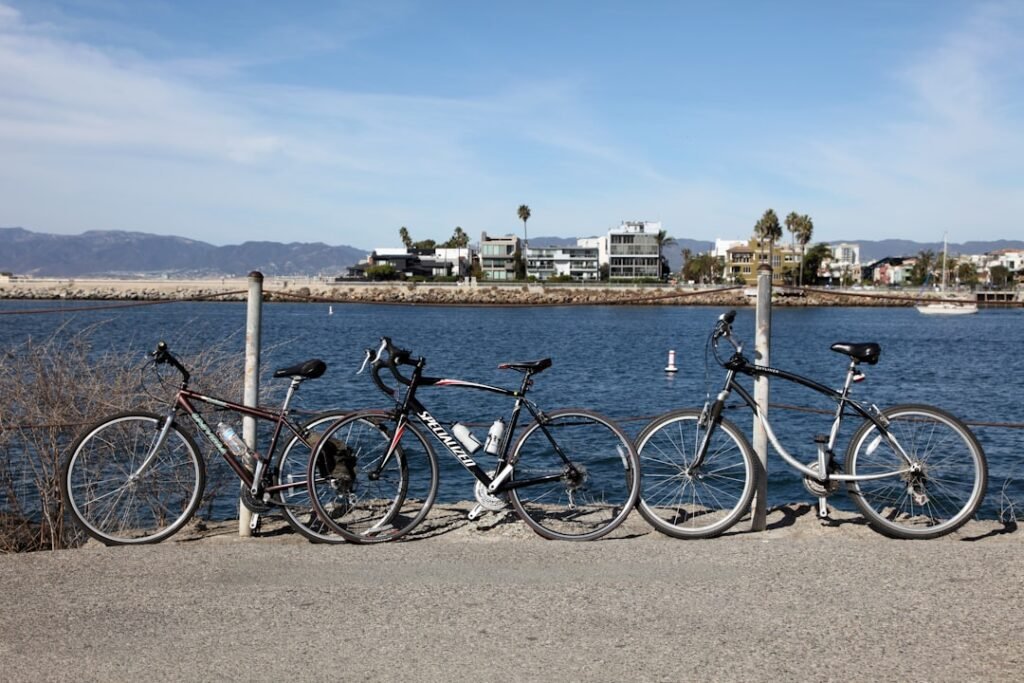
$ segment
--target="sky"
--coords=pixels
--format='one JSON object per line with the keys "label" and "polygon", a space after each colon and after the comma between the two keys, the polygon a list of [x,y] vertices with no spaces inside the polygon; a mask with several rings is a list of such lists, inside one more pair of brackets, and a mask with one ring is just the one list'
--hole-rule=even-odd
{"label": "sky", "polygon": [[570,237],[602,234],[625,220],[659,221],[675,239],[746,239],[765,209],[811,215],[815,241],[905,239],[927,242],[1024,238],[1024,2],[918,0],[857,2],[547,1],[377,0],[373,2],[133,0],[0,0],[0,226],[59,234],[115,229],[182,236],[222,245],[254,240],[317,242],[368,249],[396,244],[403,225],[414,239],[448,240],[457,225],[470,235],[523,233],[516,208],[530,206],[529,235]]}

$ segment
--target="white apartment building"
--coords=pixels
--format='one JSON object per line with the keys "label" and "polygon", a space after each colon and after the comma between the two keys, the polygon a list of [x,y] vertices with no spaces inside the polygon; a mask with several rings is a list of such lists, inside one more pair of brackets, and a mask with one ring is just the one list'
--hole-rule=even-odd
{"label": "white apartment building", "polygon": [[557,276],[569,276],[576,280],[597,281],[600,277],[599,247],[591,246],[578,246],[527,247],[527,276],[533,276],[542,281]]}
{"label": "white apartment building", "polygon": [[662,228],[661,222],[625,221],[619,227],[608,230],[608,253],[609,279],[657,278],[659,274],[659,253],[657,237]]}
{"label": "white apartment building", "polygon": [[832,256],[822,262],[819,272],[819,276],[840,279],[846,276],[855,281],[860,282],[862,275],[862,266],[860,260],[860,247],[858,243],[847,243],[833,243],[828,245]]}

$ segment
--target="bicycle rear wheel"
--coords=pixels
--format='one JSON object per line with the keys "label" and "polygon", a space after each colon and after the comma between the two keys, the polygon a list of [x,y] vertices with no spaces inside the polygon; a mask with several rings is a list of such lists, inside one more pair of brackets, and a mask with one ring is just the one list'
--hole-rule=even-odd
{"label": "bicycle rear wheel", "polygon": [[351,413],[351,411],[338,411],[318,414],[301,426],[305,437],[292,436],[283,450],[277,470],[275,483],[281,487],[280,497],[283,504],[282,513],[286,521],[295,531],[313,542],[334,543],[346,542],[343,537],[333,532],[317,515],[309,495],[307,483],[307,473],[311,453],[328,428]]}
{"label": "bicycle rear wheel", "polygon": [[637,448],[643,473],[639,510],[644,518],[661,533],[680,538],[704,538],[719,535],[735,524],[748,511],[754,491],[754,457],[751,446],[737,427],[723,418],[713,429],[704,459],[700,467],[692,469],[698,449],[707,429],[701,422],[701,411],[688,409],[671,412],[656,418],[643,429],[637,440]]}
{"label": "bicycle rear wheel", "polygon": [[514,467],[509,496],[518,515],[542,537],[560,540],[594,540],[612,531],[623,522],[636,503],[639,493],[639,463],[630,439],[611,420],[590,411],[569,409],[547,413],[543,421],[530,424],[516,443],[510,461]]}
{"label": "bicycle rear wheel", "polygon": [[[174,534],[191,518],[199,504],[205,485],[205,466],[193,439],[174,424],[170,427],[162,444],[155,450],[165,417],[143,412],[130,412],[112,416],[86,429],[77,439],[61,468],[61,486],[64,500],[74,522],[90,536],[108,545],[156,543]],[[142,467],[152,453],[153,457]]]}
{"label": "bicycle rear wheel", "polygon": [[395,431],[395,422],[386,414],[379,411],[359,411],[335,423],[325,431],[313,452],[307,472],[308,490],[317,515],[329,530],[354,543],[375,543],[395,540],[410,532],[426,517],[436,496],[438,484],[438,472],[435,454],[422,435],[410,424],[405,425],[398,445],[388,461],[384,462]]}
{"label": "bicycle rear wheel", "polygon": [[982,447],[966,425],[945,411],[925,405],[902,405],[883,410],[889,432],[910,459],[909,465],[890,440],[884,437],[873,422],[867,419],[851,439],[846,458],[847,474],[881,478],[849,482],[848,491],[855,504],[877,531],[890,536],[907,539],[928,539],[950,533],[964,524],[974,515],[984,496],[987,485],[987,466]]}

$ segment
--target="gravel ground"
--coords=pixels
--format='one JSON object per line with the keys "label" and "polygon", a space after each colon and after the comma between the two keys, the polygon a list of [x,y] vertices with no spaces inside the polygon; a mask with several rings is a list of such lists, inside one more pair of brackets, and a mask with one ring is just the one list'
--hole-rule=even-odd
{"label": "gravel ground", "polygon": [[0,556],[0,575],[5,595],[0,616],[0,679],[100,681],[226,680],[445,681],[917,680],[921,681],[1020,680],[1024,657],[1018,624],[1024,602],[1023,534],[994,522],[974,522],[954,536],[921,543],[884,539],[850,515],[826,527],[803,505],[772,510],[767,533],[749,533],[746,521],[722,539],[679,541],[650,531],[636,514],[611,538],[591,543],[546,542],[510,516],[490,515],[475,523],[465,522],[463,506],[439,506],[422,532],[407,540],[378,546],[313,545],[271,523],[261,538],[241,539],[232,523],[192,529],[161,545],[110,549],[93,543],[80,550]]}

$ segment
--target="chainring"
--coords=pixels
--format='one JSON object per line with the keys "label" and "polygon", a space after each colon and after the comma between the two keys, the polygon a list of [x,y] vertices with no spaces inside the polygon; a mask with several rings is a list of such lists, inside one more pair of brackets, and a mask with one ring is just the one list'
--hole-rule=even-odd
{"label": "chainring", "polygon": [[[803,480],[803,484],[806,490],[814,496],[820,498],[828,497],[839,489],[840,482],[836,480],[830,479],[827,483],[823,483],[809,476],[804,476]],[[818,461],[816,460],[807,464],[808,468],[817,472],[818,470]],[[839,471],[839,466],[833,462],[829,468],[829,473],[831,474]]]}

